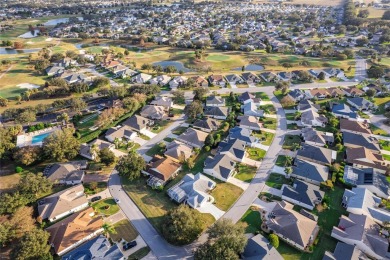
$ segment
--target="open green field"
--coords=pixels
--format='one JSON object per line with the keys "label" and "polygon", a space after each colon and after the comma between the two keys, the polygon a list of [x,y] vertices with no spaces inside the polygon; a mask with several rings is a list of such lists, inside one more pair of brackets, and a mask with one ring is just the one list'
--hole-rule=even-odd
{"label": "open green field", "polygon": [[246,233],[253,233],[260,232],[261,230],[261,226],[262,222],[261,217],[259,211],[253,211],[252,209],[248,209],[246,213],[243,216],[240,221],[245,223],[249,226],[246,227]]}
{"label": "open green field", "polygon": [[125,241],[129,242],[135,239],[138,235],[138,233],[129,221],[130,220],[124,219],[114,224],[113,227],[115,229],[116,233],[110,233],[110,236],[112,240],[116,242],[121,240],[122,239],[127,240]]}
{"label": "open green field", "polygon": [[257,168],[255,167],[244,164],[239,164],[238,168],[238,172],[234,175],[235,178],[249,183],[251,182],[256,173]]}
{"label": "open green field", "polygon": [[226,211],[229,209],[242,193],[243,191],[241,188],[234,185],[230,183],[224,183],[222,182],[217,184],[216,188],[211,192],[211,196],[213,196],[215,200],[215,206],[224,211]]}

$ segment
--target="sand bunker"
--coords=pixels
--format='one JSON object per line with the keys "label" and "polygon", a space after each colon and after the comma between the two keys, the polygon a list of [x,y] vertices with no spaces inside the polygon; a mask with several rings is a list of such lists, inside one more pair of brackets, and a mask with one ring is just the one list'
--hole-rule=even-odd
{"label": "sand bunker", "polygon": [[35,89],[40,87],[39,85],[28,83],[24,83],[17,85],[19,87],[25,89]]}

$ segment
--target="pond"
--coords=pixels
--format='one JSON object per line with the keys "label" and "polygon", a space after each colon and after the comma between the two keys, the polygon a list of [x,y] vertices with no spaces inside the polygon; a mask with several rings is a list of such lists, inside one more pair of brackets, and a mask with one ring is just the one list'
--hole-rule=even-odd
{"label": "pond", "polygon": [[40,50],[39,48],[35,49],[24,49],[18,50],[6,48],[0,48],[0,55],[16,54],[27,53],[34,53],[39,51]]}
{"label": "pond", "polygon": [[[260,71],[264,70],[264,67],[260,65],[254,64],[250,64],[246,66],[245,67],[245,71]],[[233,70],[240,71],[242,70],[242,67],[237,67],[239,68],[236,68]]]}
{"label": "pond", "polygon": [[[69,18],[60,18],[56,19],[49,20],[45,23],[43,24],[46,26],[55,26],[60,23],[67,23],[69,20]],[[83,19],[83,17],[77,17],[78,20],[82,21]]]}
{"label": "pond", "polygon": [[156,62],[152,64],[155,65],[159,65],[165,68],[168,66],[173,66],[178,70],[176,71],[180,71],[180,70],[184,72],[191,72],[192,70],[188,68],[186,68],[182,62],[174,61],[159,61],[161,62]]}
{"label": "pond", "polygon": [[38,35],[40,31],[36,29],[37,30],[31,31],[29,31],[17,37],[26,39],[33,38],[40,36]]}

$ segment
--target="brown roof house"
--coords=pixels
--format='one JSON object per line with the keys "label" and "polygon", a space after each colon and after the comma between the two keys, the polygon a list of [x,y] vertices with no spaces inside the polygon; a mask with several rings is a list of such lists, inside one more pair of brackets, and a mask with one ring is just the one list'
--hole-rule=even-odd
{"label": "brown roof house", "polygon": [[208,135],[208,133],[198,130],[192,128],[188,128],[185,132],[178,136],[176,140],[186,144],[195,148],[202,148],[204,145],[205,140]]}
{"label": "brown roof house", "polygon": [[211,85],[216,86],[225,87],[226,85],[226,83],[223,76],[221,75],[210,75],[208,79]]}
{"label": "brown roof house", "polygon": [[182,162],[182,160],[187,160],[192,154],[192,148],[189,146],[185,144],[178,142],[175,140],[168,144],[167,144],[165,153],[164,154],[166,157],[171,159],[174,161],[178,162]]}
{"label": "brown roof house", "polygon": [[[265,224],[266,230],[272,231],[281,239],[285,241],[289,244],[301,250],[307,250],[309,246],[313,243],[319,232],[319,228],[316,221],[315,222],[312,218],[293,210],[293,205],[285,201],[277,202],[273,209],[265,214],[266,219]],[[305,211],[303,211],[309,215],[311,214]]]}
{"label": "brown roof house", "polygon": [[162,186],[164,186],[167,181],[174,178],[177,174],[180,169],[181,169],[181,165],[175,161],[169,158],[159,157],[161,156],[155,156],[147,166],[146,172],[145,170],[144,173],[150,176],[150,177],[147,182],[148,185],[154,188]]}
{"label": "brown roof house", "polygon": [[346,151],[346,162],[357,168],[373,168],[383,173],[386,171],[388,163],[382,159],[384,158],[379,154],[374,153],[370,150],[364,147],[358,147],[356,148],[347,148]]}
{"label": "brown roof house", "polygon": [[123,124],[123,125],[127,126],[136,131],[141,133],[146,130],[155,123],[154,122],[154,121],[138,115],[133,115],[133,116],[127,119]]}
{"label": "brown roof house", "polygon": [[387,238],[382,234],[382,230],[380,226],[374,222],[371,218],[365,215],[356,214],[350,213],[348,217],[346,216],[341,216],[340,221],[337,227],[335,226],[332,231],[331,236],[347,244],[354,245],[360,250],[369,256],[374,259],[388,259],[387,255],[388,253],[389,242]]}
{"label": "brown roof house", "polygon": [[165,107],[161,106],[149,105],[145,105],[142,109],[140,113],[141,116],[151,119],[156,120],[162,120],[166,115],[166,111]]}
{"label": "brown roof house", "polygon": [[79,161],[74,161],[63,163],[58,163],[52,164],[48,166],[44,169],[44,175],[52,182],[60,184],[73,185],[82,183],[85,174],[84,170],[86,169],[88,164],[86,160],[81,160]]}
{"label": "brown roof house", "polygon": [[39,216],[43,220],[47,219],[51,222],[59,219],[88,207],[88,201],[84,192],[84,188],[82,184],[80,184],[64,190],[53,194],[46,197],[38,201],[38,210]]}
{"label": "brown roof house", "polygon": [[341,118],[340,121],[340,128],[341,132],[348,132],[358,134],[372,134],[371,130],[369,129],[367,125],[363,123],[358,121],[354,121],[343,118]]}
{"label": "brown roof house", "polygon": [[103,231],[102,224],[103,226],[103,222],[102,217],[94,216],[94,211],[92,208],[88,208],[88,209],[81,211],[70,216],[65,219],[60,221],[49,227],[45,229],[50,235],[49,243],[50,243],[55,253],[60,256],[73,249],[80,245],[86,241],[96,236]]}

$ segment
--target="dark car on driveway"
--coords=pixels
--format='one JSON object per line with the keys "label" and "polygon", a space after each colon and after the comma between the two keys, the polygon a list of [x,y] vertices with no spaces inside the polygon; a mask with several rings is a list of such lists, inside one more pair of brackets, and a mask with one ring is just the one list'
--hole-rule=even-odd
{"label": "dark car on driveway", "polygon": [[129,242],[123,245],[123,250],[125,251],[130,249],[136,246],[137,244],[137,243],[134,239],[134,241]]}
{"label": "dark car on driveway", "polygon": [[99,196],[97,196],[92,198],[91,197],[91,202],[94,202],[99,200],[103,197]]}

